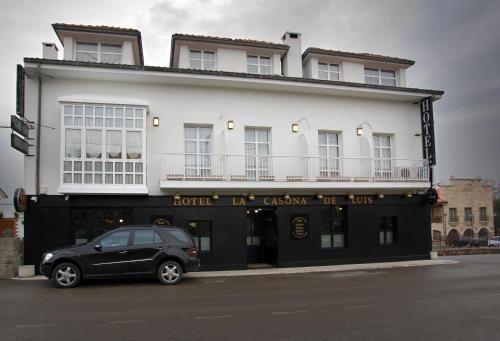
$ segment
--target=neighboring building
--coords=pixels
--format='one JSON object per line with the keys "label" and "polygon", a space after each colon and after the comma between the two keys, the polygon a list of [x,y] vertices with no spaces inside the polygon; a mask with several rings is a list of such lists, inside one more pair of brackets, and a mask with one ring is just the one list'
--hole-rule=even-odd
{"label": "neighboring building", "polygon": [[[71,243],[87,242],[100,233],[124,224],[164,223],[187,228],[196,240],[203,269],[245,269],[248,263],[264,262],[284,266],[381,261],[428,258],[431,249],[430,226],[430,208],[423,193],[430,186],[428,166],[422,158],[421,130],[419,101],[430,96],[437,100],[443,95],[442,91],[406,87],[406,71],[414,61],[377,55],[309,48],[302,52],[300,33],[286,32],[280,43],[179,34],[172,35],[170,67],[144,66],[140,31],[102,26],[54,24],[54,28],[64,48],[64,60],[58,60],[55,44],[44,43],[44,58],[25,58],[24,66],[30,78],[26,82],[26,117],[33,122],[40,113],[42,124],[56,129],[40,129],[39,156],[25,158],[25,187],[31,199],[25,218],[26,263],[37,263],[44,251]],[[42,95],[39,113],[37,95],[41,90]]]}
{"label": "neighboring building", "polygon": [[493,204],[493,196],[491,184],[485,184],[480,178],[470,179],[461,179],[451,176],[449,185],[440,185],[438,189],[440,201],[432,208],[432,229],[433,241],[445,241],[449,243],[460,238],[479,239],[485,244],[488,237],[494,235]]}

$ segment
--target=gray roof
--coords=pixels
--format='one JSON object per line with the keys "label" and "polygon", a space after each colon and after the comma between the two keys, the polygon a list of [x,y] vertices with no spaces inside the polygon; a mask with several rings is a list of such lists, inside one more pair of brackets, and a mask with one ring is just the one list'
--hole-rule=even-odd
{"label": "gray roof", "polygon": [[303,59],[307,57],[308,54],[318,54],[331,56],[335,56],[347,58],[361,59],[368,60],[384,62],[402,64],[410,66],[414,64],[416,61],[396,57],[392,57],[375,54],[365,53],[346,52],[344,51],[332,50],[310,47],[303,52],[302,57]]}
{"label": "gray roof", "polygon": [[277,75],[266,75],[245,73],[221,71],[215,71],[177,68],[153,66],[145,66],[118,64],[108,64],[104,63],[88,62],[34,58],[24,58],[24,63],[36,63],[58,65],[89,67],[145,71],[187,74],[221,76],[224,77],[245,78],[269,80],[274,80],[286,82],[291,82],[306,83],[342,86],[357,88],[363,88],[383,90],[403,92],[410,92],[442,96],[445,91],[414,88],[379,85],[341,81],[333,81],[307,78],[297,77],[292,77]]}

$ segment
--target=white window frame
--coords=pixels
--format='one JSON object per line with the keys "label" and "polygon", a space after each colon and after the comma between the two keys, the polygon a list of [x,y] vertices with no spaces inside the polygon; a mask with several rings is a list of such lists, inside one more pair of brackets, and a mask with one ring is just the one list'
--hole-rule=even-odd
{"label": "white window frame", "polygon": [[[199,178],[206,178],[211,176],[212,159],[213,143],[213,125],[193,124],[184,124],[184,144],[185,162],[184,171],[186,177]],[[200,128],[208,128],[211,130],[210,139],[208,140],[200,138]],[[186,150],[186,143],[187,141],[196,143],[196,152],[192,153]],[[192,129],[196,129],[196,137],[193,139],[187,139],[186,129]],[[200,152],[200,142],[209,142],[209,152]],[[188,159],[190,156],[194,156],[196,160],[196,166],[188,166]],[[194,174],[187,171],[189,170],[194,170]],[[202,161],[206,161],[208,160],[202,167],[203,162]],[[203,158],[208,158],[205,160]]]}
{"label": "white window frame", "polygon": [[[142,193],[147,193],[146,115],[148,109],[142,105],[123,105],[92,103],[61,102],[61,106],[60,159],[60,173],[59,192],[64,193]],[[65,152],[65,137],[66,129],[76,129],[81,131],[81,154],[79,158],[67,158]],[[122,154],[120,159],[107,157],[106,138],[107,131],[121,131]],[[134,131],[141,132],[141,159],[127,159],[127,148],[126,137],[128,131]],[[100,158],[90,158],[86,156],[87,140],[87,130],[97,130],[101,132],[101,153]],[[115,116],[116,108],[123,108],[123,117]],[[74,107],[82,107],[82,116],[75,115]],[[72,115],[65,115],[65,106],[72,106]],[[81,174],[81,182],[75,183],[75,174]],[[112,176],[113,183],[106,183],[106,175]],[[106,116],[106,108],[112,108],[112,116]],[[70,174],[71,182],[64,182],[65,174]],[[125,128],[127,119],[133,123],[133,127]],[[113,119],[112,126],[106,126],[106,119]],[[96,108],[102,108],[102,116],[96,114]],[[82,124],[75,124],[75,117],[81,118]],[[114,127],[121,117],[122,127]],[[107,172],[105,168],[112,164],[113,171]],[[86,175],[90,176],[92,180],[90,183],[86,182]],[[86,108],[91,108],[91,114],[86,115]],[[127,108],[133,117],[126,117]],[[102,125],[96,125],[98,119],[102,119]],[[126,183],[131,175],[132,179],[131,185]],[[67,124],[64,118],[71,118]],[[116,182],[121,176],[121,184]],[[98,166],[101,171],[94,171]],[[96,181],[101,175],[101,182]],[[139,180],[142,175],[142,184]],[[86,172],[89,168],[93,170]],[[76,170],[78,166],[80,171]]]}
{"label": "white window frame", "polygon": [[[74,60],[77,61],[77,54],[78,52],[89,53],[97,53],[97,62],[101,63],[101,59],[102,54],[109,55],[113,55],[120,56],[120,62],[116,64],[122,64],[123,62],[123,44],[105,43],[98,42],[76,41],[75,43],[75,47]],[[120,46],[122,52],[118,53],[108,52],[102,52],[101,50],[101,46],[103,45],[109,45]],[[97,52],[92,51],[78,50],[78,45],[79,43],[86,44],[97,44]]]}
{"label": "white window frame", "polygon": [[[268,179],[272,177],[273,170],[272,163],[272,157],[271,128],[263,127],[245,127],[244,132],[245,156],[245,174],[247,178],[255,180],[264,179]],[[259,141],[257,137],[259,131],[267,131],[267,141]],[[251,144],[255,145],[255,154],[247,154],[246,144]],[[259,151],[259,145],[267,145],[268,155],[261,155]],[[255,137],[254,141],[247,141],[246,137],[247,135],[247,131],[253,131],[254,137]],[[250,158],[254,158],[255,167],[250,166]]]}
{"label": "white window frame", "polygon": [[[247,72],[253,74],[258,74],[271,75],[273,72],[273,56],[261,55],[247,54]],[[249,65],[257,66],[258,73],[251,73],[249,70]],[[262,73],[262,69],[261,71],[262,66],[269,67],[269,74],[266,74]],[[269,59],[269,65],[262,65],[261,60],[263,58]],[[257,64],[253,63],[249,63],[249,59],[250,57],[257,58]]]}
{"label": "white window frame", "polygon": [[[377,83],[374,85],[394,86],[398,86],[397,79],[397,75],[395,70],[384,69],[376,68],[370,68],[365,67],[364,70],[365,83],[368,84],[375,84],[367,82],[367,78],[374,79],[372,80],[377,80]],[[394,74],[394,78],[390,77],[382,76],[382,72],[393,72]],[[392,80],[394,81],[394,85],[388,85],[382,84],[382,80]],[[375,71],[377,71],[378,75],[377,76],[367,75],[366,71],[368,70]]]}
{"label": "white window frame", "polygon": [[[217,70],[217,52],[213,50],[195,49],[189,49],[189,67],[190,69],[194,69],[196,70],[197,69],[193,67],[191,63],[192,60],[200,61],[200,64],[201,68],[197,70],[204,70],[213,71]],[[213,62],[214,64],[214,68],[212,69],[208,69],[204,66],[206,62]],[[205,53],[213,53],[214,57],[214,59],[213,60],[205,59]],[[192,58],[191,56],[191,52],[199,52],[200,54],[200,59]]]}
{"label": "white window frame", "polygon": [[[318,79],[323,80],[339,81],[342,80],[341,64],[332,63],[320,62],[318,60]],[[319,67],[320,65],[324,65],[327,67],[327,71],[320,70]],[[327,75],[327,79],[323,79],[320,77],[320,73],[326,73]],[[331,67],[334,66],[338,67],[338,71],[332,70]],[[337,78],[333,78],[332,75],[336,75],[339,77]]]}
{"label": "white window frame", "polygon": [[[394,139],[392,134],[383,134],[377,133],[373,135],[373,140],[374,166],[375,178],[382,179],[392,179],[392,170],[393,164],[392,160],[394,155]],[[383,137],[389,139],[389,146],[382,146],[379,141],[378,147],[375,142],[375,139],[379,139]],[[383,150],[387,150],[387,148],[390,152],[390,158],[383,157]],[[375,156],[375,151],[378,148],[380,157]]]}
{"label": "white window frame", "polygon": [[[318,146],[319,168],[319,174],[320,178],[336,178],[340,177],[341,171],[341,131],[318,130]],[[331,144],[330,145],[328,135],[333,134],[337,136],[337,144]],[[326,134],[326,143],[321,145],[320,141],[320,134]],[[325,147],[328,155],[320,155],[320,147]],[[330,147],[336,148],[338,155],[330,155]],[[326,163],[326,168],[322,165],[324,160]]]}

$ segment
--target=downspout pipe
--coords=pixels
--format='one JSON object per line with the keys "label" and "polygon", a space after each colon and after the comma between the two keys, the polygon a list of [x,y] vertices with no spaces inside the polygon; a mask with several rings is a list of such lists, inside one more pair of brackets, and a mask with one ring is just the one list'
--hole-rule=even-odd
{"label": "downspout pipe", "polygon": [[37,115],[37,130],[36,137],[36,161],[35,188],[37,197],[40,193],[40,164],[41,156],[40,158],[41,146],[41,125],[42,91],[42,78],[40,70],[41,65],[37,63],[38,71],[38,92]]}

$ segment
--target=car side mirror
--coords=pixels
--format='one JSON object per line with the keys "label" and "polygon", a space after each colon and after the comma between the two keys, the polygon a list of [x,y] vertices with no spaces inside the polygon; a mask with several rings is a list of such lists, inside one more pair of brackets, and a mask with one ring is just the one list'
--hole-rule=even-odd
{"label": "car side mirror", "polygon": [[101,251],[102,247],[100,244],[96,244],[94,247],[95,250],[97,251]]}

